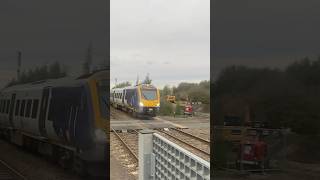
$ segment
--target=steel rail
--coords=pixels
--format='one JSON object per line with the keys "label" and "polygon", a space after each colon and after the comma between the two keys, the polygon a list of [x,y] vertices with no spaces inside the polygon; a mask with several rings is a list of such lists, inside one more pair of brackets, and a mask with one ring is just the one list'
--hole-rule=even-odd
{"label": "steel rail", "polygon": [[158,130],[158,131],[167,135],[180,142],[184,144],[197,150],[198,151],[199,151],[208,156],[210,156],[210,153],[207,152],[192,145],[188,143],[187,143],[180,139],[162,130]]}
{"label": "steel rail", "polygon": [[114,133],[115,133],[118,138],[130,153],[134,158],[138,163],[138,157],[137,156],[127,144],[120,136],[113,128],[111,128]]}
{"label": "steel rail", "polygon": [[[18,177],[18,179],[26,180],[28,179],[19,172],[10,166],[5,162],[2,160],[0,160],[0,164],[3,165],[7,170],[8,168],[8,171],[12,173],[14,175]],[[12,179],[15,179],[13,176]]]}
{"label": "steel rail", "polygon": [[183,131],[178,129],[172,128],[174,130],[178,132],[186,135],[198,140],[207,144],[210,145],[210,141],[202,138],[194,135],[190,133],[186,132]]}

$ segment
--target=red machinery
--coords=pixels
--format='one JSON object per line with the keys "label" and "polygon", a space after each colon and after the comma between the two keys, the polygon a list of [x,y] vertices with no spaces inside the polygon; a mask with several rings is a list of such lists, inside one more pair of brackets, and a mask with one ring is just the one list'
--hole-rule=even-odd
{"label": "red machinery", "polygon": [[237,164],[239,167],[242,162],[242,165],[252,165],[261,167],[265,167],[268,165],[267,154],[267,145],[264,140],[258,139],[254,139],[256,140],[251,140],[245,141],[240,144],[240,150],[238,156]]}
{"label": "red machinery", "polygon": [[187,115],[193,115],[193,108],[191,104],[189,103],[187,103],[184,109],[184,114]]}

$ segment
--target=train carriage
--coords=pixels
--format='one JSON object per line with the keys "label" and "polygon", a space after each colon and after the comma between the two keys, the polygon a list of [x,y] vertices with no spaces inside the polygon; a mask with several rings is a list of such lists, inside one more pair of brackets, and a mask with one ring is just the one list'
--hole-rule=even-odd
{"label": "train carriage", "polygon": [[156,115],[160,108],[160,95],[159,91],[155,86],[147,84],[140,84],[138,85],[133,87],[117,88],[111,90],[111,95],[110,97],[112,105],[117,108],[131,113],[135,116],[145,116],[152,117],[156,116]]}
{"label": "train carriage", "polygon": [[109,71],[104,70],[76,78],[64,78],[47,80],[31,83],[11,86],[3,89],[0,93],[0,133],[12,142],[22,146],[31,147],[41,153],[57,158],[61,163],[66,164],[71,163],[74,169],[80,173],[85,170],[92,174],[101,173],[105,173],[107,162],[109,159],[107,152],[109,142],[107,142],[106,130],[108,129],[108,109]]}

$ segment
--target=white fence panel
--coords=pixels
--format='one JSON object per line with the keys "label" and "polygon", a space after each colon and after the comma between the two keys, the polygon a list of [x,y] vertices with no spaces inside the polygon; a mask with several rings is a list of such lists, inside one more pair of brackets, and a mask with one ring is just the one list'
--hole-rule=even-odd
{"label": "white fence panel", "polygon": [[164,137],[151,131],[142,131],[139,135],[139,180],[151,180],[149,179],[157,180],[210,180],[210,163],[183,148],[176,144],[170,141]]}

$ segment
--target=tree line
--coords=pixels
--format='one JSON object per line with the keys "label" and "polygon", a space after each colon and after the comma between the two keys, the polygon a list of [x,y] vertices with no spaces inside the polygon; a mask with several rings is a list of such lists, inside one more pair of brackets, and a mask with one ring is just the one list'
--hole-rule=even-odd
{"label": "tree line", "polygon": [[7,84],[7,88],[9,86],[20,84],[28,83],[42,80],[49,79],[53,79],[65,77],[67,74],[66,69],[61,66],[59,62],[55,62],[49,65],[44,65],[33,68],[35,69],[30,69],[26,71],[22,71],[18,79],[14,78]]}
{"label": "tree line", "polygon": [[161,90],[161,94],[164,98],[167,95],[173,95],[175,96],[177,100],[189,101],[196,102],[200,102],[204,104],[210,104],[210,81],[206,80],[205,80],[198,83],[192,83],[184,82],[180,83],[176,86],[171,87],[167,85],[165,85],[163,89]]}
{"label": "tree line", "polygon": [[[112,89],[117,88],[122,88],[130,86],[132,86],[132,84],[128,81],[124,81],[126,82],[122,82],[115,85]],[[150,84],[152,83],[152,79],[150,77],[149,73],[148,73],[145,78],[142,82],[142,84]],[[137,84],[139,84],[140,83],[138,77],[136,83]]]}
{"label": "tree line", "polygon": [[313,59],[307,57],[288,65],[285,69],[269,68],[255,68],[243,66],[231,66],[224,69],[213,84],[213,114],[216,124],[222,124],[226,115],[231,114],[241,114],[244,121],[245,108],[242,107],[248,107],[251,121],[261,121],[271,128],[291,128],[294,132],[307,135],[320,135],[320,113],[319,109],[320,105],[320,57]]}
{"label": "tree line", "polygon": [[[180,101],[202,102],[202,108],[203,106],[202,111],[206,112],[209,111],[210,107],[210,81],[205,80],[198,83],[193,83],[183,82],[179,84],[176,86],[171,87],[167,85],[165,85],[163,89],[160,90],[161,97],[160,108],[160,114],[163,115],[181,115],[183,112],[183,107],[181,107]],[[168,95],[177,97],[176,98],[176,104],[174,105],[166,101],[166,96]]]}

